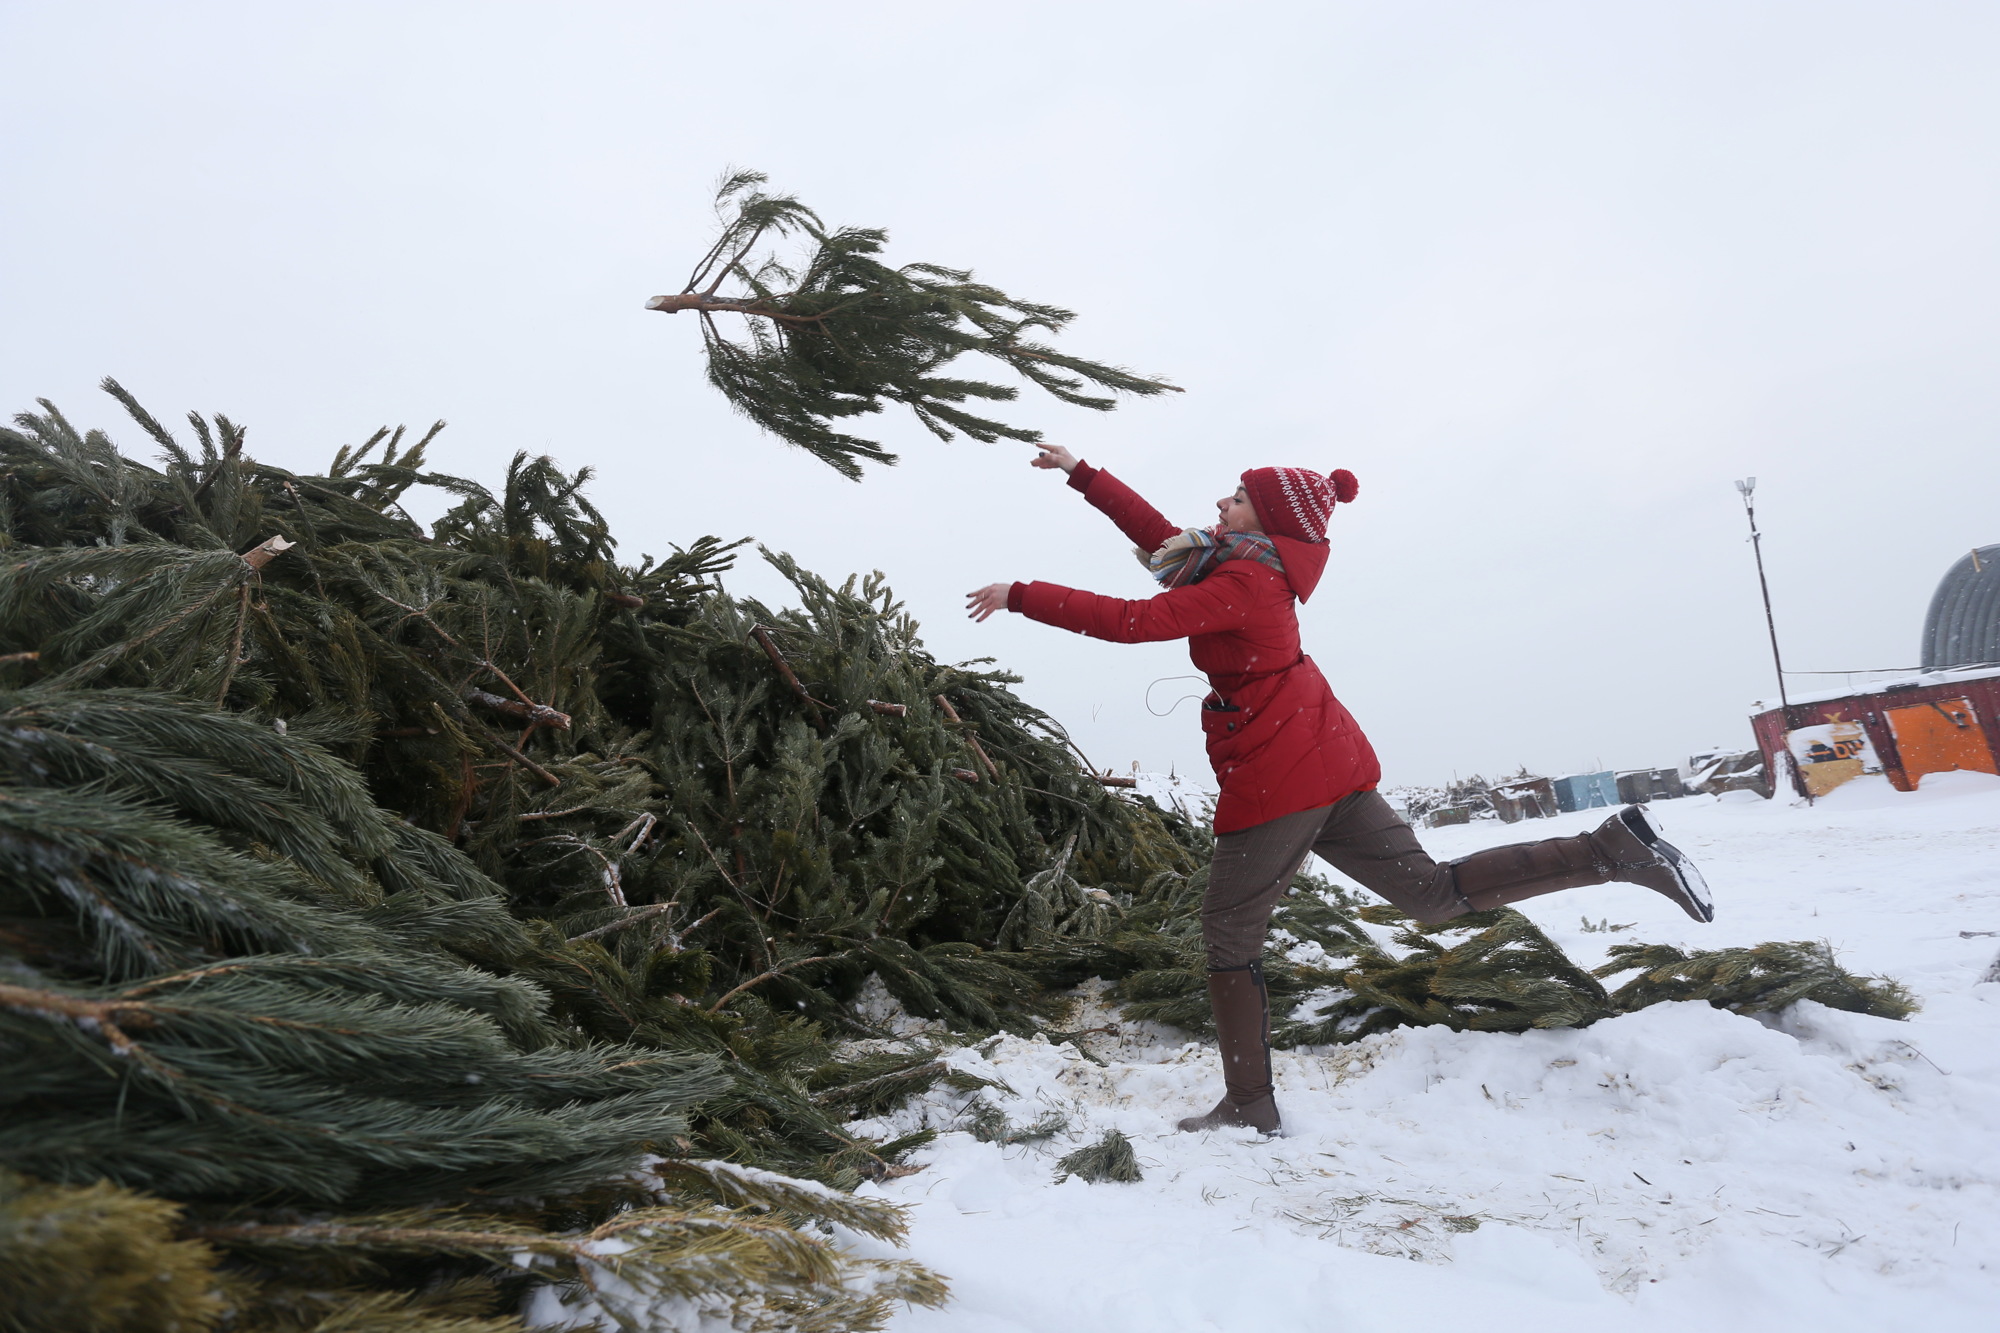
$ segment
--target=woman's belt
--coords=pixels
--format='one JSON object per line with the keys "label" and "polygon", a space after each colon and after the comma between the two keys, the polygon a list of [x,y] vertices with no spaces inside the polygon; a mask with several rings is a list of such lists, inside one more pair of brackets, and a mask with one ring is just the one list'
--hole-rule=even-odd
{"label": "woman's belt", "polygon": [[[1212,689],[1211,696],[1225,709],[1234,708],[1226,702],[1228,696],[1258,682],[1284,675],[1300,666],[1310,662],[1309,656],[1302,654],[1292,664],[1271,671],[1235,674],[1230,677],[1233,682],[1226,691],[1213,675],[1209,676]],[[1208,702],[1204,700],[1204,707],[1215,707]]]}

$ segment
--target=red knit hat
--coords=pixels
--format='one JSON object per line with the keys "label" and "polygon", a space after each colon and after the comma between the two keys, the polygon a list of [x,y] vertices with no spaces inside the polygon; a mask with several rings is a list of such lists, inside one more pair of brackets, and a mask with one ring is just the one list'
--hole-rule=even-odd
{"label": "red knit hat", "polygon": [[1323,542],[1327,523],[1336,503],[1352,502],[1358,492],[1358,482],[1353,473],[1340,468],[1325,477],[1302,468],[1270,467],[1247,470],[1239,478],[1266,533],[1308,542]]}

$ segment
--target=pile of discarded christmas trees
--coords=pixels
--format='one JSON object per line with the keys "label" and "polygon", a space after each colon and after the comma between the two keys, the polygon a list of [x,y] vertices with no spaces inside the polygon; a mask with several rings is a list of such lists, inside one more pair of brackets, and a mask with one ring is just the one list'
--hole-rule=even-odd
{"label": "pile of discarded christmas trees", "polygon": [[[832,585],[775,554],[798,605],[770,608],[722,589],[734,548],[705,536],[661,561],[624,564],[578,473],[517,457],[500,487],[425,472],[423,439],[385,431],[307,476],[255,461],[236,422],[196,416],[176,435],[109,381],[132,420],[126,449],[44,407],[0,434],[0,1251],[0,1307],[17,1330],[490,1333],[567,1320],[622,1327],[873,1328],[902,1302],[944,1299],[936,1274],[843,1249],[839,1229],[894,1240],[899,1214],[848,1191],[894,1172],[927,1136],[871,1141],[854,1123],[953,1076],[932,1046],[885,1039],[854,1003],[872,985],[952,1033],[1062,1031],[1075,983],[1103,976],[1135,1017],[1206,1027],[1196,912],[1209,840],[1196,822],[1106,786],[1003,673],[936,662],[879,577]],[[1805,995],[1888,1013],[1905,1001],[1798,945],[1705,956],[1634,955],[1641,979],[1611,993],[1511,911],[1391,938],[1372,910],[1309,878],[1279,915],[1295,946],[1271,967],[1279,998],[1320,1000],[1282,1041],[1345,1042],[1405,1022],[1502,1029],[1582,1023],[1661,998],[1772,1006]],[[836,465],[856,455],[824,423],[883,399],[978,433],[949,403],[1004,392],[928,372],[965,350],[1131,389],[1106,367],[1048,357],[1020,338],[1067,313],[1016,305],[948,270],[875,266],[879,233],[809,231],[819,256],[785,287],[741,258],[769,227],[801,220],[752,192],[743,231],[697,277],[735,273],[783,324],[745,349],[709,340],[716,382]],[[872,380],[811,339],[835,318],[905,330],[893,381]],[[442,488],[455,506],[426,528],[402,506],[413,487]],[[671,308],[722,306],[712,284]]]}
{"label": "pile of discarded christmas trees", "polygon": [[[422,446],[387,435],[304,477],[252,461],[233,422],[200,422],[188,448],[134,406],[165,460],[146,467],[47,409],[0,438],[0,672],[0,1159],[53,1185],[107,1181],[186,1204],[180,1239],[227,1252],[239,1280],[288,1294],[250,1326],[305,1327],[358,1301],[411,1328],[412,1310],[384,1295],[421,1255],[426,1279],[405,1300],[433,1300],[439,1260],[458,1276],[438,1317],[515,1308],[526,1285],[565,1282],[580,1301],[600,1268],[654,1298],[769,1305],[772,1320],[860,1327],[899,1299],[937,1294],[928,1274],[869,1275],[790,1223],[821,1217],[891,1233],[894,1213],[770,1176],[645,1162],[725,1160],[842,1188],[890,1170],[912,1143],[872,1143],[844,1129],[853,1115],[943,1076],[927,1052],[840,1060],[832,1042],[868,1031],[847,1005],[872,975],[908,1008],[969,1031],[1032,1027],[1052,1004],[1030,974],[990,953],[1030,880],[1066,847],[1079,874],[1116,886],[1194,868],[1201,843],[1184,820],[1110,794],[1000,675],[938,664],[878,581],[834,587],[788,565],[801,608],[776,612],[717,589],[728,550],[706,539],[662,562],[624,567],[575,476],[517,459],[500,491],[422,473]],[[429,532],[402,515],[398,501],[423,480],[463,497]],[[606,1224],[651,1239],[600,1264],[585,1255]]]}

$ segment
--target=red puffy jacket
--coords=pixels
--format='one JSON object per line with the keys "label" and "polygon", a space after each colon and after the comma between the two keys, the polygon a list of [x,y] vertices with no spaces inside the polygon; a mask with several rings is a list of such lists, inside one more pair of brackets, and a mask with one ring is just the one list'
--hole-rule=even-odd
{"label": "red puffy jacket", "polygon": [[[1213,821],[1216,833],[1232,832],[1300,811],[1326,806],[1380,782],[1380,765],[1367,739],[1309,657],[1303,656],[1294,603],[1310,597],[1326,564],[1328,545],[1274,536],[1285,572],[1253,560],[1228,560],[1198,582],[1140,600],[1119,599],[1041,582],[1012,585],[1008,608],[1049,624],[1116,643],[1190,639],[1190,657],[1214,687],[1200,710],[1207,748],[1221,790]],[[1140,548],[1151,552],[1180,530],[1109,473],[1078,463],[1069,482]]]}

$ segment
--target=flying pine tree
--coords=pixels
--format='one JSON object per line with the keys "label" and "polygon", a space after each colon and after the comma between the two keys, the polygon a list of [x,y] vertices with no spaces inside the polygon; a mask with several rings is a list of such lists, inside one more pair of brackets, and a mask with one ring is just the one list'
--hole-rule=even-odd
{"label": "flying pine tree", "polygon": [[[700,316],[710,381],[740,413],[856,481],[864,459],[890,465],[897,459],[878,443],[835,430],[844,419],[881,411],[884,401],[904,404],[940,439],[1039,441],[1041,433],[964,410],[967,400],[1012,401],[1019,391],[1010,385],[942,375],[941,370],[966,352],[990,356],[1064,402],[1105,412],[1116,404],[1111,394],[1150,396],[1180,389],[1166,381],[1066,354],[1034,338],[1058,333],[1076,316],[1070,310],[1015,300],[996,288],[973,281],[971,272],[918,262],[893,268],[877,259],[888,238],[883,229],[845,227],[829,232],[816,213],[790,196],[764,193],[764,174],[744,171],[725,177],[716,196],[723,229],[679,294],[652,297],[646,308],[665,312],[696,311]],[[802,262],[788,263],[762,246],[790,236],[804,237],[808,251]],[[743,331],[732,338],[720,319],[743,316]]]}

